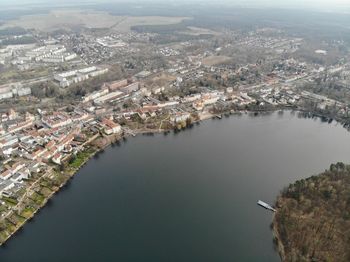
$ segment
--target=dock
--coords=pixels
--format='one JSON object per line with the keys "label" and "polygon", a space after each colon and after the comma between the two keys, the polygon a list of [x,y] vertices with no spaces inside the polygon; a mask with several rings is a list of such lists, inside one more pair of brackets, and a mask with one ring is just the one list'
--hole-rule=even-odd
{"label": "dock", "polygon": [[257,204],[262,207],[266,209],[271,211],[276,212],[276,209],[274,208],[270,205],[260,200],[258,200]]}

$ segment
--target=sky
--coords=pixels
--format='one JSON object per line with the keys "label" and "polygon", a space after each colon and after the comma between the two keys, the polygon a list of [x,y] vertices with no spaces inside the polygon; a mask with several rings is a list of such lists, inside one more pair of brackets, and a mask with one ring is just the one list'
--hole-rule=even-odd
{"label": "sky", "polygon": [[[247,7],[276,7],[278,8],[311,9],[327,11],[334,10],[345,11],[350,11],[350,0],[176,0],[154,0],[152,1],[164,2],[168,2],[172,1],[179,2],[181,1],[187,3],[191,1],[195,2],[206,3],[226,3],[232,5],[237,5]],[[129,2],[126,0],[0,0],[0,6],[16,5],[19,6],[25,4],[39,3],[42,4],[56,4],[54,5],[65,3],[73,4],[76,3],[90,3],[119,2]],[[131,0],[134,2],[149,2],[153,0]]]}

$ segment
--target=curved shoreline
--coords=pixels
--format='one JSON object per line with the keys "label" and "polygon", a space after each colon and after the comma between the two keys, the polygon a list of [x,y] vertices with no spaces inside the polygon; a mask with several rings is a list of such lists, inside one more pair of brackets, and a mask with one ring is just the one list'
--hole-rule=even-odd
{"label": "curved shoreline", "polygon": [[[69,181],[71,179],[77,174],[80,169],[86,165],[89,160],[115,142],[120,141],[123,139],[131,136],[131,134],[127,134],[120,137],[120,138],[113,141],[108,141],[103,147],[94,150],[94,152],[89,155],[89,157],[84,160],[79,167],[75,169],[71,172],[65,173],[69,176],[65,181],[52,192],[48,195],[39,207],[33,212],[31,216],[27,218],[22,222],[17,225],[15,230],[0,244],[0,246],[5,244],[10,239],[15,235],[18,230],[22,229],[26,222],[31,220],[42,208],[46,206],[47,202],[66,185]],[[156,134],[161,133],[170,132],[173,130],[171,129],[164,130],[166,129],[158,130],[151,129],[148,130],[147,129],[135,131],[136,134]],[[281,109],[276,110],[260,111],[239,111],[235,114],[252,114],[256,113],[261,114],[267,113],[265,114],[275,113]],[[194,122],[194,124],[206,120],[215,118],[218,114],[210,114],[205,119],[201,119]],[[284,247],[279,243],[278,253],[279,252],[283,261],[284,253]],[[277,228],[273,227],[273,237],[279,240],[279,236]],[[295,112],[303,112],[299,110]],[[219,114],[223,116],[225,113]],[[180,132],[181,130],[175,131]],[[101,136],[95,137],[97,138]]]}

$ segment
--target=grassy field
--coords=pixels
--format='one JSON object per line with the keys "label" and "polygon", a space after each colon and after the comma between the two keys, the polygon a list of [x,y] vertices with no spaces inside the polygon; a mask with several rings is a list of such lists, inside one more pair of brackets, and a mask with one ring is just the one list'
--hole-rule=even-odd
{"label": "grassy field", "polygon": [[231,57],[223,56],[211,56],[204,58],[202,62],[204,63],[203,64],[208,66],[212,66],[220,64],[223,64],[228,62],[232,60],[232,58]]}
{"label": "grassy field", "polygon": [[214,31],[209,29],[196,27],[192,26],[188,26],[186,31],[181,32],[181,33],[191,35],[197,36],[205,34],[212,35],[219,35],[222,33],[216,32]]}
{"label": "grassy field", "polygon": [[152,16],[142,16],[138,17],[124,17],[122,21],[112,27],[114,31],[122,32],[126,32],[130,31],[132,26],[141,25],[162,25],[177,24],[183,21],[187,17],[172,17]]}
{"label": "grassy field", "polygon": [[0,85],[10,83],[16,81],[28,80],[30,79],[49,76],[50,73],[48,69],[49,68],[42,67],[34,69],[30,70],[24,71],[19,71],[16,69],[11,69],[7,71],[0,74]]}
{"label": "grassy field", "polygon": [[145,82],[147,86],[158,87],[165,86],[176,80],[176,77],[173,75],[165,73],[163,73],[155,76],[151,79]]}
{"label": "grassy field", "polygon": [[135,17],[129,16],[114,16],[104,12],[88,10],[70,9],[62,9],[58,10],[54,10],[47,14],[29,15],[23,16],[18,19],[9,21],[4,24],[0,28],[13,27],[22,27],[26,29],[34,28],[35,29],[45,31],[53,31],[59,29],[69,29],[78,27],[95,28],[109,28],[121,32],[128,32],[132,26],[139,25],[160,25],[177,24],[187,18],[185,17],[172,17],[150,16],[139,16]]}

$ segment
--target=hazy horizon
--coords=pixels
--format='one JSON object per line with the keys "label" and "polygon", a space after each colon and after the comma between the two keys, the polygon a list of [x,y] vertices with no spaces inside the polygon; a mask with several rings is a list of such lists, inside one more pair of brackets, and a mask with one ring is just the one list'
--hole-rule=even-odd
{"label": "hazy horizon", "polygon": [[[271,8],[283,8],[304,9],[322,11],[339,11],[346,12],[350,11],[350,2],[347,0],[289,0],[282,1],[276,0],[223,0],[214,1],[193,0],[187,1],[183,0],[177,1],[172,0],[166,2],[170,4],[178,4],[185,3],[187,4],[192,2],[206,4],[223,4],[233,6],[248,7]],[[148,3],[164,3],[166,1],[157,0],[135,0],[131,1],[123,0],[65,0],[61,1],[53,0],[19,0],[14,2],[13,0],[0,0],[0,6],[5,7],[18,7],[24,5],[36,5],[34,6],[42,5],[49,6],[53,5],[58,6],[90,4],[111,3],[133,3],[137,4]]]}

